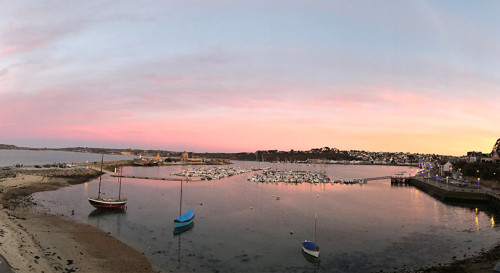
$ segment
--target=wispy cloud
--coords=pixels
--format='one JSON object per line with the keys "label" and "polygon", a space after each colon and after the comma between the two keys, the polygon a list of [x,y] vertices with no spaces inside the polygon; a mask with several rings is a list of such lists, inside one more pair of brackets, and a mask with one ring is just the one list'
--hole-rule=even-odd
{"label": "wispy cloud", "polygon": [[176,83],[185,82],[186,80],[186,78],[182,76],[163,76],[151,75],[150,77],[153,81],[161,83]]}
{"label": "wispy cloud", "polygon": [[14,52],[15,48],[14,46],[8,46],[2,49],[0,49],[0,57],[10,54],[13,52]]}
{"label": "wispy cloud", "polygon": [[299,1],[256,2],[248,3],[221,1],[147,2],[139,8],[134,1],[124,1],[118,6],[112,1],[91,1],[69,5],[65,3],[50,1],[32,3],[14,2],[0,4],[0,120],[1,140],[36,138],[52,143],[108,144],[113,145],[205,150],[305,149],[321,146],[364,149],[421,151],[427,148],[459,154],[470,148],[469,142],[483,143],[485,138],[498,138],[494,125],[500,121],[496,108],[500,83],[498,75],[499,41],[487,19],[497,22],[492,13],[479,9],[457,9],[448,7],[449,2],[439,3],[422,1],[394,2],[388,5],[348,2],[317,2],[305,4]]}

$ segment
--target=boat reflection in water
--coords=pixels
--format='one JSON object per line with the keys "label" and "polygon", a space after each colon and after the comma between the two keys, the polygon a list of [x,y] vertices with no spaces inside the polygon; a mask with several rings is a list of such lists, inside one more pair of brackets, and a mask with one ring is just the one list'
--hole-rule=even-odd
{"label": "boat reflection in water", "polygon": [[194,222],[192,222],[188,225],[177,227],[174,228],[173,233],[174,237],[177,236],[178,240],[178,253],[177,260],[180,265],[181,263],[181,256],[182,258],[181,251],[181,234],[192,229],[194,226]]}
{"label": "boat reflection in water", "polygon": [[102,229],[110,228],[117,234],[121,234],[122,221],[126,221],[126,210],[109,210],[95,209],[88,214],[89,223],[98,228],[104,228]]}
{"label": "boat reflection in water", "polygon": [[194,222],[192,222],[188,225],[179,227],[175,227],[173,231],[174,236],[179,235],[187,231],[191,230],[194,226]]}
{"label": "boat reflection in water", "polygon": [[303,250],[302,249],[302,254],[306,259],[309,262],[313,265],[315,269],[319,269],[320,264],[320,260],[319,257],[315,257],[311,255],[310,255]]}
{"label": "boat reflection in water", "polygon": [[88,216],[88,218],[93,218],[105,216],[112,215],[118,215],[125,214],[126,212],[126,210],[110,210],[94,209]]}

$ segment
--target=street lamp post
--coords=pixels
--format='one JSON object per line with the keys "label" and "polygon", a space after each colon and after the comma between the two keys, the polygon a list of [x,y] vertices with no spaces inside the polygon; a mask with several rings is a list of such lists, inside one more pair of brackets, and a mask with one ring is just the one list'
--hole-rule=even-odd
{"label": "street lamp post", "polygon": [[480,181],[479,170],[477,170],[477,174],[478,178],[477,182],[478,186],[478,189],[480,189]]}

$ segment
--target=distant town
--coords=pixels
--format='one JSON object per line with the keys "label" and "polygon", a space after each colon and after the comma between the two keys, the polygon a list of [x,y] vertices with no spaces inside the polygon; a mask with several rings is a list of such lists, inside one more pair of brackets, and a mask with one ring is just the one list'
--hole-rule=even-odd
{"label": "distant town", "polygon": [[98,148],[84,147],[52,148],[41,148],[21,147],[13,145],[4,144],[0,144],[0,149],[33,150],[45,150],[111,154],[134,155],[143,158],[160,158],[166,161],[185,161],[189,160],[198,161],[208,159],[240,160],[245,161],[274,162],[335,164],[361,164],[418,166],[424,162],[457,162],[461,161],[469,163],[500,163],[500,139],[493,145],[492,153],[487,153],[472,151],[463,156],[458,157],[446,155],[396,152],[373,152],[361,150],[353,150],[345,151],[330,147],[314,148],[306,151],[294,150],[287,151],[271,150],[260,150],[252,153],[248,152],[232,153],[203,153],[157,150],[127,149]]}
{"label": "distant town", "polygon": [[467,177],[479,177],[496,181],[500,180],[500,139],[498,139],[490,153],[471,151],[463,156],[455,156],[432,154],[393,152],[372,152],[360,150],[353,150],[345,151],[328,147],[314,148],[306,151],[292,150],[288,151],[270,150],[260,150],[255,152],[227,153],[203,153],[156,150],[96,148],[86,147],[52,148],[39,148],[19,147],[14,145],[0,144],[0,149],[37,150],[69,151],[74,152],[131,155],[138,156],[134,161],[134,165],[141,165],[190,164],[194,165],[198,164],[209,165],[231,164],[230,160],[287,163],[328,164],[382,165],[405,166],[414,166],[424,168],[432,167],[440,169],[442,174],[448,172]]}
{"label": "distant town", "polygon": [[270,150],[261,150],[251,153],[247,152],[235,153],[203,153],[156,150],[98,148],[84,147],[52,148],[39,148],[19,147],[14,145],[0,144],[0,149],[35,150],[47,150],[110,154],[133,155],[145,158],[153,158],[158,156],[167,161],[185,160],[218,159],[250,161],[279,162],[302,163],[345,164],[365,164],[388,165],[410,165],[417,166],[422,162],[436,162],[465,160],[465,156],[460,157],[432,154],[381,152],[372,152],[360,150],[355,150],[343,151],[336,148],[325,147],[319,148],[314,148],[306,151],[292,150],[288,151]]}

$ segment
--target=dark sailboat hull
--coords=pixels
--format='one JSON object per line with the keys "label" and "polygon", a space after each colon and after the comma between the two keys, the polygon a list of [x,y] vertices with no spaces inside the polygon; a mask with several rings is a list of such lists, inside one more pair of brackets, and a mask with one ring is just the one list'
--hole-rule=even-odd
{"label": "dark sailboat hull", "polygon": [[102,199],[88,198],[90,204],[94,207],[98,209],[123,209],[128,201],[125,199],[118,200],[108,199]]}

